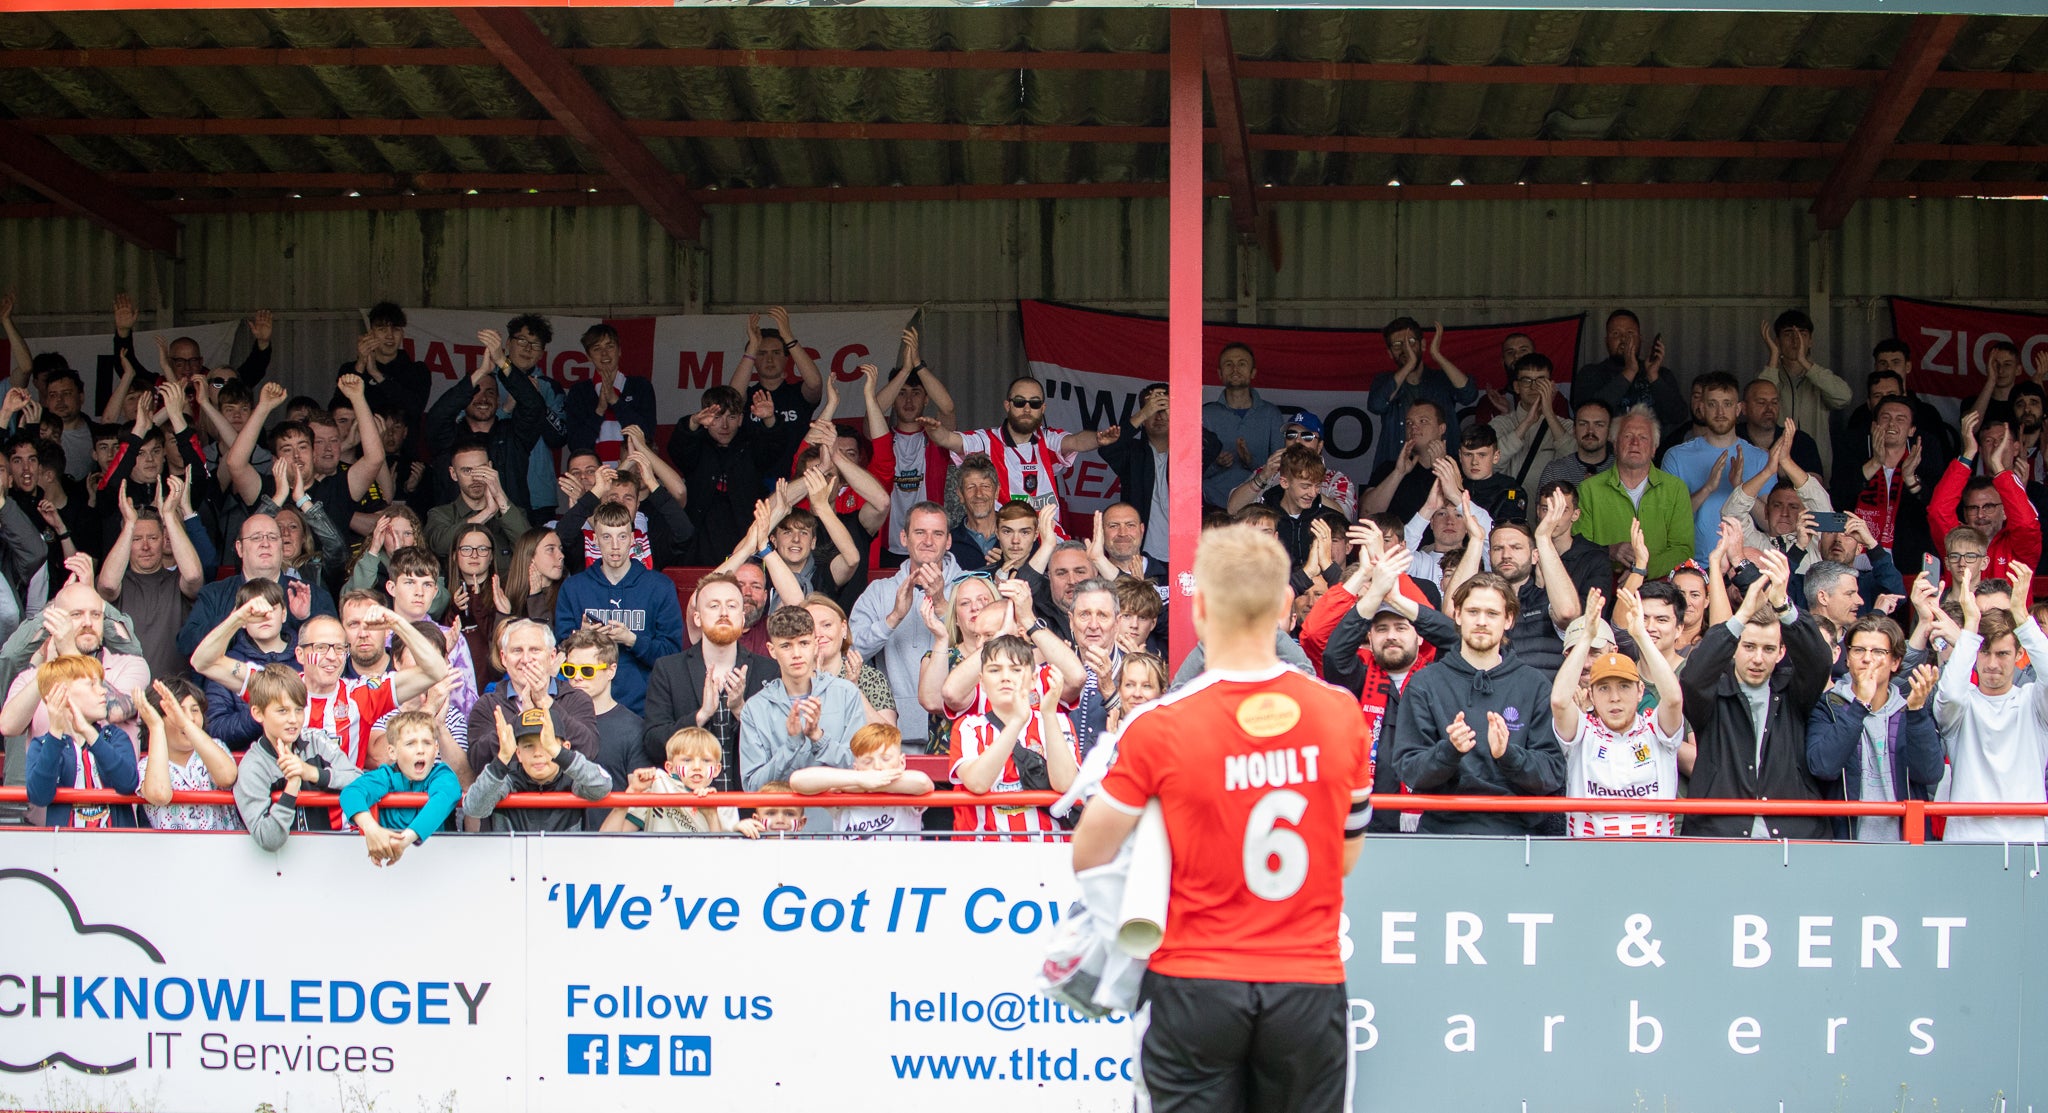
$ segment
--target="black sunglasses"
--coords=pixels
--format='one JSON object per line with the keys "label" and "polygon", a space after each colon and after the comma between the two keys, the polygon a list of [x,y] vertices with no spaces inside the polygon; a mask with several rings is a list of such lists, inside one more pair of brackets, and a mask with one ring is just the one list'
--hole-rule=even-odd
{"label": "black sunglasses", "polygon": [[1042,408],[1045,404],[1045,399],[1041,397],[1032,398],[1012,396],[1008,400],[1010,405],[1020,408],[1035,409]]}

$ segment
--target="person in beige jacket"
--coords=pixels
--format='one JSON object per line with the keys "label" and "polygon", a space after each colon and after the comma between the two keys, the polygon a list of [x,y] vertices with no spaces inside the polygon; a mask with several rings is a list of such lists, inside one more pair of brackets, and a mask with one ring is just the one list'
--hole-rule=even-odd
{"label": "person in beige jacket", "polygon": [[1786,311],[1762,330],[1771,357],[1757,378],[1774,383],[1781,393],[1781,415],[1793,419],[1799,428],[1808,432],[1818,447],[1824,471],[1832,468],[1832,450],[1829,414],[1849,404],[1853,396],[1849,384],[1833,371],[1812,361],[1813,323],[1809,315],[1796,309]]}

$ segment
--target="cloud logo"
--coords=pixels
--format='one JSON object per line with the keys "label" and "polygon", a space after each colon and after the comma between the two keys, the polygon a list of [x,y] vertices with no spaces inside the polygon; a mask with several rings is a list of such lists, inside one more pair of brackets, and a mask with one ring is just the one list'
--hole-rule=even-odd
{"label": "cloud logo", "polygon": [[[44,874],[21,868],[0,869],[0,882],[20,881],[39,886],[57,901],[67,917],[72,934],[79,937],[106,936],[131,944],[156,965],[166,961],[160,949],[137,932],[117,924],[86,924],[75,900],[61,884]],[[0,1073],[28,1074],[63,1064],[79,1072],[99,1075],[121,1073],[135,1069],[137,1061],[133,1056],[122,1062],[106,1064],[92,1063],[59,1049],[23,1063],[14,1063],[0,1055]],[[5,902],[9,908],[24,908],[24,897]]]}

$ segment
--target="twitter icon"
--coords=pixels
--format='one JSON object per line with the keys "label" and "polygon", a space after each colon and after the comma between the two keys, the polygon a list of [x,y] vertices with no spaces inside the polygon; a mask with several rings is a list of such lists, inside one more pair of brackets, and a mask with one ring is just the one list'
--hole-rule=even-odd
{"label": "twitter icon", "polygon": [[661,1060],[658,1053],[659,1039],[653,1035],[620,1035],[618,1039],[619,1075],[659,1075],[661,1070]]}

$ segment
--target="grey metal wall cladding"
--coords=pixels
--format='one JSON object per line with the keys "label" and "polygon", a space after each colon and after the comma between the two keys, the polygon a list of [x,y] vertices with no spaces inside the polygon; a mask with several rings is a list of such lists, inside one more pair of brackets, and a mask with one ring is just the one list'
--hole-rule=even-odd
{"label": "grey metal wall cladding", "polygon": [[[167,265],[78,219],[0,221],[0,288],[18,292],[22,329],[31,336],[104,329],[112,293],[128,289],[148,314],[167,296],[182,321],[229,319],[260,305],[277,310],[281,372],[288,385],[310,387],[352,351],[361,308],[384,296],[409,305],[627,313],[679,311],[702,274],[701,304],[710,311],[890,304],[923,305],[927,355],[953,388],[969,421],[993,415],[1002,386],[1023,362],[1013,301],[1038,297],[1162,314],[1167,290],[1167,203],[1157,199],[713,206],[702,255],[677,245],[637,208],[610,208],[197,216],[186,219],[184,261]],[[1589,311],[1583,351],[1596,352],[1604,311],[1625,304],[1670,341],[1672,362],[1686,377],[1707,369],[1752,374],[1761,363],[1760,319],[1808,302],[1807,206],[1798,202],[1478,202],[1274,204],[1270,247],[1250,257],[1260,323],[1374,328],[1396,313],[1469,324]],[[2027,201],[1882,200],[1859,203],[1824,253],[1832,296],[1820,358],[1859,381],[1871,344],[1889,333],[1882,295],[1893,293],[2047,309],[2048,204]],[[1226,201],[1211,200],[1205,215],[1205,308],[1212,321],[1234,318],[1239,261]]]}

